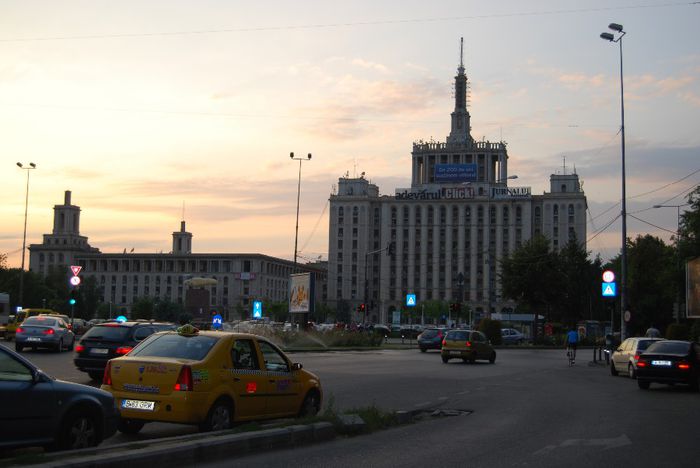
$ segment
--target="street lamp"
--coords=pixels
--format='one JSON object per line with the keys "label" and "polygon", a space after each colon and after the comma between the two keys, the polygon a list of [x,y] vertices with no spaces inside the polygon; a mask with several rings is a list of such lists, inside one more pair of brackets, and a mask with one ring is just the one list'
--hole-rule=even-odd
{"label": "street lamp", "polygon": [[[655,205],[652,207],[656,209],[665,207],[676,208],[677,210],[677,223],[676,238],[677,270],[679,273],[681,269],[680,246],[680,208],[689,205],[689,203],[678,205]],[[677,310],[675,315],[676,323],[680,323],[680,305],[681,295],[680,293],[682,282],[679,282],[676,293],[676,304]]]}
{"label": "street lamp", "polygon": [[297,262],[297,254],[298,238],[299,216],[300,189],[302,161],[307,161],[312,158],[312,154],[308,152],[307,158],[294,158],[294,152],[290,152],[290,158],[293,160],[298,160],[299,162],[298,190],[297,197],[296,222],[295,235],[294,260],[295,265]]}
{"label": "street lamp", "polygon": [[622,228],[621,263],[620,300],[620,306],[621,340],[625,339],[624,314],[626,310],[626,291],[627,269],[627,249],[626,245],[627,229],[626,218],[627,214],[626,209],[626,189],[625,166],[625,136],[624,113],[624,98],[623,65],[622,39],[626,33],[623,29],[622,25],[615,23],[609,23],[609,29],[617,33],[617,39],[614,34],[605,32],[600,34],[601,38],[608,41],[619,43],[620,59],[620,85],[621,123],[621,168],[622,206],[621,210]]}
{"label": "street lamp", "polygon": [[26,171],[27,175],[25,198],[25,204],[24,225],[23,236],[22,253],[20,275],[20,279],[18,299],[18,305],[22,308],[23,297],[24,275],[25,259],[26,237],[27,225],[28,203],[29,179],[30,170],[36,169],[36,163],[30,162],[28,167],[24,166],[21,162],[16,162],[18,167]]}

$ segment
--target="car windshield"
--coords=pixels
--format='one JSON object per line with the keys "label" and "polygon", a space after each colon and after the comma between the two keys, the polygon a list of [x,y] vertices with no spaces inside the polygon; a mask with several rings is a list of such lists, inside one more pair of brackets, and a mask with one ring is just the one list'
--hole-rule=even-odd
{"label": "car windshield", "polygon": [[461,341],[465,341],[469,339],[469,332],[460,330],[458,331],[451,331],[447,333],[446,339],[449,340]]}
{"label": "car windshield", "polygon": [[161,357],[180,358],[194,360],[198,361],[204,359],[210,350],[218,340],[218,338],[200,335],[192,336],[184,336],[176,334],[154,335],[149,340],[144,342],[130,353],[129,356],[150,357]]}
{"label": "car windshield", "polygon": [[690,343],[678,342],[658,341],[649,346],[646,351],[647,353],[666,354],[687,354],[689,351]]}
{"label": "car windshield", "polygon": [[34,316],[36,317],[30,317],[25,320],[23,325],[28,326],[56,326],[56,319],[44,317],[40,317]]}
{"label": "car windshield", "polygon": [[96,340],[122,342],[127,336],[130,329],[129,327],[114,325],[97,325],[88,330],[83,336],[83,340]]}

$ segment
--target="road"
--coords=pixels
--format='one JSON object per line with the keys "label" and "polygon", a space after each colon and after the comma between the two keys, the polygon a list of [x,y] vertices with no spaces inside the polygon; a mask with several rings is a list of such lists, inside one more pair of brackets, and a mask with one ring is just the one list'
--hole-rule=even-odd
{"label": "road", "polygon": [[[444,408],[471,411],[466,415],[430,420],[377,433],[293,450],[278,451],[243,457],[239,460],[247,466],[416,466],[438,464],[448,466],[698,466],[698,454],[695,440],[700,395],[681,387],[652,386],[650,391],[639,390],[634,381],[624,377],[611,377],[607,367],[589,366],[585,350],[581,350],[575,367],[569,369],[563,350],[499,349],[496,364],[480,363],[471,365],[456,361],[443,365],[437,352],[420,353],[416,350],[394,350],[292,354],[292,358],[320,376],[325,392],[325,402],[340,411],[370,405],[386,410],[429,408]],[[72,353],[26,352],[25,356],[56,377],[89,384],[87,376],[72,368]],[[119,434],[104,442],[108,444],[193,432],[191,427],[152,423],[136,436]]]}

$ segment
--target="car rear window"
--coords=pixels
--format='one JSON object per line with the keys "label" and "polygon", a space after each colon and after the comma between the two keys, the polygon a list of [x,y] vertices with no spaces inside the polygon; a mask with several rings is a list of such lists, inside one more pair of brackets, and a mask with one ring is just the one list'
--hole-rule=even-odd
{"label": "car rear window", "polygon": [[690,344],[691,343],[675,342],[659,341],[654,343],[647,348],[646,352],[650,353],[667,354],[686,354],[689,352]]}
{"label": "car rear window", "polygon": [[438,335],[438,330],[436,329],[427,329],[422,333],[422,337],[425,338],[432,338]]}
{"label": "car rear window", "polygon": [[638,351],[642,351],[647,349],[650,345],[660,340],[641,340],[638,342],[637,349]]}
{"label": "car rear window", "polygon": [[446,337],[447,340],[463,341],[467,341],[469,338],[469,332],[467,331],[449,331]]}
{"label": "car rear window", "polygon": [[131,328],[127,327],[115,325],[96,325],[88,330],[83,336],[83,340],[96,340],[120,342],[125,340]]}
{"label": "car rear window", "polygon": [[167,334],[161,335],[153,336],[132,351],[128,356],[153,357],[164,357],[189,359],[198,361],[204,359],[210,350],[218,340],[214,337],[198,335],[196,336],[183,336],[176,334]]}
{"label": "car rear window", "polygon": [[39,317],[33,316],[35,317],[30,317],[26,319],[23,323],[23,325],[36,326],[56,326],[56,319],[52,318],[43,317]]}

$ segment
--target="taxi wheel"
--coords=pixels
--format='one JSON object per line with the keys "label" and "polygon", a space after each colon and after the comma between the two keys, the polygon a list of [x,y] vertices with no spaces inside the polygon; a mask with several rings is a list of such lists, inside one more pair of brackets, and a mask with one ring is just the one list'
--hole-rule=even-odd
{"label": "taxi wheel", "polygon": [[444,363],[448,363],[449,359],[448,357],[444,356],[442,356],[442,362]]}
{"label": "taxi wheel", "polygon": [[301,406],[299,414],[300,417],[308,417],[315,416],[319,412],[320,408],[320,400],[319,395],[313,392],[309,392],[311,393],[307,394]]}
{"label": "taxi wheel", "polygon": [[146,422],[132,419],[120,419],[118,423],[117,428],[121,433],[128,434],[137,434],[144,426]]}
{"label": "taxi wheel", "polygon": [[224,430],[232,427],[233,415],[232,405],[227,400],[219,399],[214,403],[209,412],[205,421],[199,425],[200,430],[204,432]]}
{"label": "taxi wheel", "polygon": [[496,354],[494,351],[489,358],[489,362],[492,364],[495,363],[496,359]]}
{"label": "taxi wheel", "polygon": [[613,362],[611,361],[610,365],[611,369],[611,375],[613,376],[617,376],[618,374],[618,372]]}

